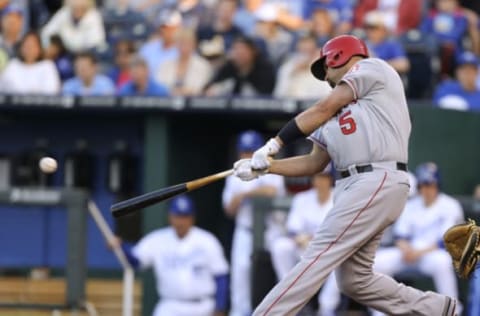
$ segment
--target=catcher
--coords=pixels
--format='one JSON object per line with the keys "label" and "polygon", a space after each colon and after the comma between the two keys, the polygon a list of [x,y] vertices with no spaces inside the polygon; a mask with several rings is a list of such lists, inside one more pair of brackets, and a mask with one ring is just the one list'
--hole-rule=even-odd
{"label": "catcher", "polygon": [[476,225],[475,221],[470,219],[467,223],[456,225],[447,230],[444,236],[445,249],[448,251],[452,258],[456,273],[461,278],[466,279],[470,277],[476,266],[480,253],[480,244],[479,240],[480,236],[480,227]]}

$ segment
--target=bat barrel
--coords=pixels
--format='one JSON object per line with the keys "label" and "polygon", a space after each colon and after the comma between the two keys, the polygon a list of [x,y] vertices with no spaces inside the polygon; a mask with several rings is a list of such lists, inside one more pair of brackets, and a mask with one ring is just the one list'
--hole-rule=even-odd
{"label": "bat barrel", "polygon": [[111,211],[114,217],[121,217],[135,212],[138,210],[168,199],[174,196],[187,192],[192,191],[216,181],[224,178],[232,174],[234,170],[230,169],[230,170],[225,171],[195,180],[154,191],[123,201],[116,203],[111,206]]}
{"label": "bat barrel", "polygon": [[187,184],[183,183],[155,191],[144,194],[127,200],[116,203],[111,206],[111,211],[114,217],[119,217],[127,215],[135,212],[138,210],[168,199],[174,196],[185,192],[188,190],[186,185]]}

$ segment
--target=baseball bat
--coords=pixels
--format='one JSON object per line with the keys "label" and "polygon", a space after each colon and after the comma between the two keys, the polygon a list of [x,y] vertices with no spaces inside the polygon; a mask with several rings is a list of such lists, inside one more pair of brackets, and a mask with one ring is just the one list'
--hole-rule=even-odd
{"label": "baseball bat", "polygon": [[167,187],[119,202],[111,206],[111,211],[114,217],[118,218],[135,212],[141,209],[166,200],[170,198],[183,193],[192,191],[222,179],[232,174],[234,169],[230,169],[225,171],[180,184]]}

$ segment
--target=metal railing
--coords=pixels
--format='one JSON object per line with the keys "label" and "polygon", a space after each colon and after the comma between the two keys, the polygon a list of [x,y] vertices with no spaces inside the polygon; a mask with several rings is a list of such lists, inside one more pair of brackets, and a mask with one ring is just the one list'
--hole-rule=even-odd
{"label": "metal railing", "polygon": [[123,268],[123,288],[122,311],[122,316],[133,316],[134,280],[134,269],[127,259],[125,254],[119,244],[114,242],[116,238],[95,202],[89,199],[88,204],[88,209],[95,222],[102,234],[108,244],[112,246],[113,253]]}

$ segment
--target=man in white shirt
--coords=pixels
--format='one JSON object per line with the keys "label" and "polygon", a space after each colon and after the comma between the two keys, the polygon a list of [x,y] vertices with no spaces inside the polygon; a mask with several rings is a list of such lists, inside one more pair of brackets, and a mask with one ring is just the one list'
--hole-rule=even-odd
{"label": "man in white shirt", "polygon": [[228,279],[228,265],[219,242],[213,234],[198,227],[194,226],[194,215],[196,211],[192,200],[186,196],[180,196],[173,199],[169,205],[169,227],[156,230],[143,237],[132,249],[125,242],[122,246],[129,260],[134,266],[144,268],[153,268],[157,283],[157,289],[160,299],[152,316],[224,316],[227,307]]}

